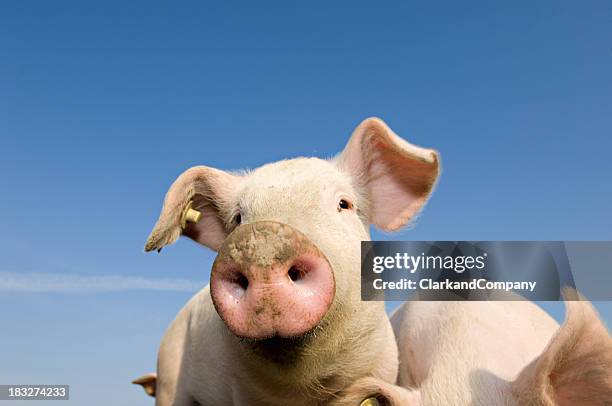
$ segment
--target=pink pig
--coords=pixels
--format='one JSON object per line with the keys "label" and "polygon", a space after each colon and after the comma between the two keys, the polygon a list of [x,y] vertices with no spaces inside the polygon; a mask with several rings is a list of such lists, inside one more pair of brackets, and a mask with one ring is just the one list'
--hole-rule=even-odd
{"label": "pink pig", "polygon": [[[506,397],[475,397],[471,393],[502,387],[497,381],[511,379],[541,352],[558,326],[542,310],[529,302],[469,303],[443,303],[409,302],[393,316],[393,328],[382,302],[363,302],[360,296],[360,241],[370,239],[370,224],[387,231],[397,230],[414,218],[430,196],[440,172],[438,153],[405,142],[380,120],[372,117],[359,124],[343,151],[333,159],[299,158],[268,164],[247,173],[232,173],[204,166],[191,168],[178,177],[168,192],[159,219],[146,244],[146,251],[158,250],[184,235],[218,252],[211,273],[210,285],[194,296],[182,310],[166,332],[159,352],[157,374],[148,374],[135,381],[156,397],[156,405],[270,405],[357,404],[372,393],[384,402],[427,404],[480,404],[473,399],[501,400]],[[509,332],[503,350],[520,355],[499,356],[499,365],[480,364],[479,352],[500,352],[499,342],[472,342],[473,346],[452,347],[452,341],[465,342],[478,338],[477,331],[489,329]],[[203,215],[197,222],[185,221],[184,215],[189,206]],[[431,392],[407,390],[431,382]],[[447,378],[432,379],[431,375],[444,376],[447,365],[455,365]],[[457,322],[458,328],[445,328]]]}
{"label": "pink pig", "polygon": [[572,290],[566,290],[566,321],[561,327],[531,302],[524,301],[496,302],[407,302],[391,316],[400,350],[400,364],[398,380],[396,385],[371,377],[359,379],[333,402],[334,406],[359,405],[363,399],[370,398],[388,406],[469,405],[599,406],[612,404],[612,339],[591,305]]}
{"label": "pink pig", "polygon": [[[146,251],[157,250],[175,241],[182,234],[218,252],[211,274],[210,284],[188,303],[168,329],[160,348],[157,378],[151,375],[138,380],[152,394],[154,385],[158,405],[201,404],[205,405],[244,404],[299,405],[326,404],[343,389],[360,378],[368,376],[394,383],[398,373],[398,355],[393,332],[382,302],[362,302],[360,296],[360,241],[369,239],[370,223],[387,231],[397,230],[411,220],[424,205],[435,185],[439,171],[438,155],[435,151],[414,146],[398,137],[381,120],[372,118],[359,125],[344,150],[333,159],[299,158],[268,164],[247,173],[233,173],[202,166],[189,169],[178,178],[168,191],[160,217],[146,244]],[[182,226],[181,217],[189,203],[203,215],[200,221]]]}

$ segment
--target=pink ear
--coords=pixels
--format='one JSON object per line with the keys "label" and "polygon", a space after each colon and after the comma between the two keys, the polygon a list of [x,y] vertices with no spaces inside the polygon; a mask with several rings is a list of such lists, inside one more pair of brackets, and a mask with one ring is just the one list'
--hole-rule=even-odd
{"label": "pink ear", "polygon": [[581,298],[574,290],[568,289],[565,293],[567,311],[566,320],[540,356],[524,369],[513,384],[513,389],[521,404],[556,405],[581,405],[590,406],[612,404],[612,339],[590,303]]}
{"label": "pink ear", "polygon": [[362,122],[355,130],[344,150],[337,158],[339,167],[353,176],[357,184],[366,191],[370,205],[369,212],[371,223],[384,230],[391,231],[399,229],[418,213],[427,200],[436,182],[440,169],[438,155],[436,151],[415,146],[400,138],[381,120],[375,118],[369,118]]}
{"label": "pink ear", "polygon": [[[241,181],[241,177],[213,168],[202,166],[198,166],[189,169],[179,176],[170,188],[166,195],[160,216],[145,245],[145,251],[159,250],[166,245],[173,243],[182,234],[214,250],[220,247],[227,234],[224,218],[228,217],[231,210],[230,203]],[[191,201],[193,208],[201,213],[201,219],[196,223],[186,223],[183,229],[181,217]]]}

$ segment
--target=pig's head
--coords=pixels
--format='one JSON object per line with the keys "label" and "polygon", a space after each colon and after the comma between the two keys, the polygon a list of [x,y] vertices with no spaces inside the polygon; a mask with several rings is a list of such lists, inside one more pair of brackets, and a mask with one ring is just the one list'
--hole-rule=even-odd
{"label": "pig's head", "polygon": [[[268,164],[249,172],[232,173],[204,166],[194,167],[181,174],[168,191],[160,217],[146,244],[145,251],[158,250],[183,235],[218,252],[211,274],[210,290],[215,308],[231,332],[242,338],[260,340],[273,337],[288,338],[301,337],[334,319],[338,320],[354,313],[360,297],[360,241],[369,239],[369,224],[388,231],[397,230],[414,218],[429,197],[439,173],[438,155],[435,151],[414,146],[399,137],[381,120],[373,118],[364,121],[356,129],[343,151],[333,159],[297,158]],[[189,207],[201,214],[201,218],[184,218]]]}

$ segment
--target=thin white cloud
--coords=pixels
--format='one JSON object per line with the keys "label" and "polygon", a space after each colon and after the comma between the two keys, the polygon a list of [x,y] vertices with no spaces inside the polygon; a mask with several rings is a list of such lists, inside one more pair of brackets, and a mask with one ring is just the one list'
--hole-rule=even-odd
{"label": "thin white cloud", "polygon": [[194,292],[200,290],[205,284],[204,282],[181,279],[153,278],[146,278],[130,276],[111,275],[101,276],[89,276],[70,274],[25,272],[12,272],[0,271],[0,292],[82,293],[113,292],[139,290],[173,291],[180,292]]}

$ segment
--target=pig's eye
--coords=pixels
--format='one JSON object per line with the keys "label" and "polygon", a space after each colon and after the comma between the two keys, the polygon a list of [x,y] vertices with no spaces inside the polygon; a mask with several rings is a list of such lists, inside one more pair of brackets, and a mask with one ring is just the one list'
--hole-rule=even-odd
{"label": "pig's eye", "polygon": [[338,207],[338,211],[347,210],[352,209],[353,206],[352,203],[345,199],[341,199],[339,202]]}

